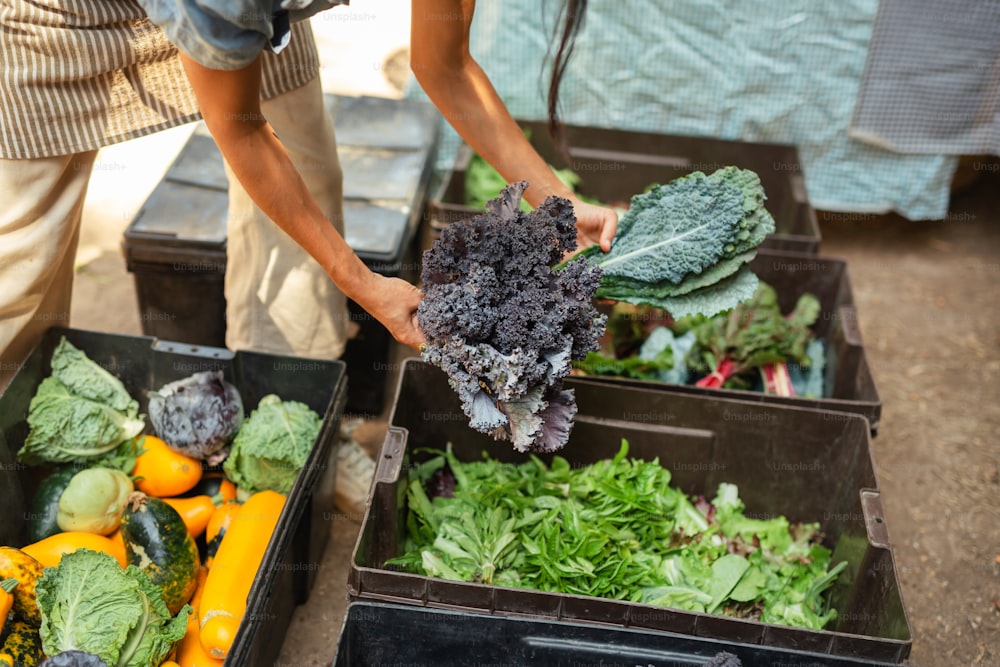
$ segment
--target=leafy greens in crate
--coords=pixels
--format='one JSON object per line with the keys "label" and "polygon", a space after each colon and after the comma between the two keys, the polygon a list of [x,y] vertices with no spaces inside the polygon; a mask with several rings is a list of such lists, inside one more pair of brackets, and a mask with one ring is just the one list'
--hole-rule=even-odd
{"label": "leafy greens in crate", "polygon": [[459,462],[448,447],[411,469],[407,490],[407,539],[404,554],[384,563],[414,573],[458,581],[599,597],[758,620],[819,630],[837,615],[823,597],[847,562],[831,565],[831,551],[822,545],[819,523],[791,523],[784,517],[764,519],[748,517],[735,485],[720,483],[714,498],[691,498],[670,485],[671,473],[656,461],[628,459],[628,444],[624,440],[616,457],[578,468],[556,455],[549,466],[536,457],[516,466],[485,458],[477,462]]}
{"label": "leafy greens in crate", "polygon": [[577,374],[613,376],[713,388],[754,389],[777,395],[824,397],[825,344],[811,331],[820,314],[820,302],[812,293],[801,294],[791,312],[782,314],[775,288],[761,281],[752,299],[714,317],[693,316],[674,320],[667,312],[651,307],[617,303],[613,306],[600,350],[589,353],[586,359],[573,363]]}

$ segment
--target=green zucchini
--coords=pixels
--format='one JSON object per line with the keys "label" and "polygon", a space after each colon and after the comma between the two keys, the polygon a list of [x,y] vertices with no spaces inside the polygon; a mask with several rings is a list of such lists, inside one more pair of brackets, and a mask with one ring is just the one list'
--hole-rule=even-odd
{"label": "green zucchini", "polygon": [[33,497],[28,516],[27,526],[29,543],[34,543],[57,533],[62,532],[57,522],[59,500],[63,492],[80,468],[71,465],[58,468],[44,478],[40,483]]}
{"label": "green zucchini", "polygon": [[122,516],[121,531],[128,563],[146,571],[153,583],[161,588],[164,600],[173,616],[190,600],[197,584],[197,573],[200,566],[200,559],[197,547],[179,513],[163,500],[136,491],[130,497]]}
{"label": "green zucchini", "polygon": [[20,620],[8,623],[9,629],[5,629],[6,637],[0,650],[0,666],[7,667],[36,667],[44,658],[38,629]]}
{"label": "green zucchini", "polygon": [[198,483],[188,491],[177,496],[178,497],[192,497],[202,495],[207,495],[214,498],[217,494],[221,494],[219,502],[235,498],[235,485],[224,476],[224,472],[210,471],[204,473]]}

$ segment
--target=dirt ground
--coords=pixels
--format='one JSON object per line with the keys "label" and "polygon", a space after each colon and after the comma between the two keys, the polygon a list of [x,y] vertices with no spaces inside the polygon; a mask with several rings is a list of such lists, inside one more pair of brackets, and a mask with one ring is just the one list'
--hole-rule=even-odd
{"label": "dirt ground", "polygon": [[[965,172],[974,182],[955,195],[945,221],[911,222],[892,216],[829,214],[822,219],[822,255],[847,259],[862,332],[883,404],[882,422],[873,447],[897,570],[914,639],[910,661],[915,667],[1000,666],[1000,415],[1000,317],[997,310],[1000,291],[1000,166],[995,160],[969,160]],[[101,152],[82,233],[71,326],[109,332],[142,333],[134,286],[119,247],[123,231],[191,129],[179,129]],[[310,601],[296,610],[277,664],[294,667],[331,664],[346,600],[346,573],[360,517],[334,513],[330,539]],[[372,63],[370,74],[383,89],[348,79],[328,91],[397,95],[386,55],[397,46],[389,44],[380,52],[352,52],[355,74],[364,57]],[[371,23],[345,22],[317,35],[321,50],[347,34],[369,49]],[[386,427],[384,420],[372,420],[355,437],[376,450]],[[323,70],[325,81],[339,72]]]}
{"label": "dirt ground", "polygon": [[823,254],[847,258],[864,340],[883,403],[883,419],[873,447],[898,574],[914,637],[912,663],[923,667],[1000,664],[1000,452],[1000,391],[1000,320],[996,290],[1000,287],[1000,178],[997,161],[970,160],[968,168],[979,180],[970,188],[955,195],[945,221],[916,223],[892,217],[830,216],[823,224]]}

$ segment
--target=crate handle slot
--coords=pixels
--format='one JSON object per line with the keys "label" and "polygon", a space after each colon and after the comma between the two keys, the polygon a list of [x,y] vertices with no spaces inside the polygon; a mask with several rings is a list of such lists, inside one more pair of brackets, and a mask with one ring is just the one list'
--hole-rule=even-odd
{"label": "crate handle slot", "polygon": [[394,483],[398,481],[401,472],[408,433],[407,429],[396,427],[389,427],[378,459],[375,477],[376,482]]}
{"label": "crate handle slot", "polygon": [[808,205],[809,201],[805,183],[804,175],[801,172],[790,174],[789,180],[791,184],[793,198],[800,204]]}
{"label": "crate handle slot", "polygon": [[170,341],[165,341],[157,339],[153,342],[152,347],[155,351],[199,357],[208,359],[229,360],[234,358],[234,352],[225,348],[209,346],[195,345]]}
{"label": "crate handle slot", "polygon": [[554,655],[565,655],[584,654],[590,657],[600,657],[602,662],[588,664],[605,664],[603,658],[616,659],[624,658],[631,663],[640,660],[648,663],[654,661],[679,665],[694,664],[690,653],[680,650],[663,650],[625,641],[609,643],[576,639],[565,639],[545,636],[527,635],[522,641],[534,650]]}
{"label": "crate handle slot", "polygon": [[885,521],[885,515],[879,491],[863,488],[860,492],[860,497],[869,541],[873,546],[886,549],[890,548],[888,533]]}
{"label": "crate handle slot", "polygon": [[860,347],[863,344],[858,319],[857,311],[854,305],[850,304],[844,304],[839,307],[839,317],[842,323],[842,327],[845,341],[848,345]]}

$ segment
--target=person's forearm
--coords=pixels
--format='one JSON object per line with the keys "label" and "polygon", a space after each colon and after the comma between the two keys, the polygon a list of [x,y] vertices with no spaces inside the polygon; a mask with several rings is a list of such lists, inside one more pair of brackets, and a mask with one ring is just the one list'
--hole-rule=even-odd
{"label": "person's forearm", "polygon": [[524,196],[531,205],[538,206],[549,194],[571,198],[573,193],[554,174],[551,169],[533,148],[511,116],[486,75],[468,53],[468,29],[475,3],[471,0],[422,0],[412,4],[411,67],[418,82],[446,119],[472,148],[496,169],[508,182],[526,180],[531,184]]}
{"label": "person's forearm", "polygon": [[364,291],[364,281],[371,272],[327,219],[311,195],[287,154],[266,123],[247,131],[228,132],[216,126],[212,131],[234,174],[260,209],[310,255],[315,259],[329,276],[348,297],[357,300]]}
{"label": "person's forearm", "polygon": [[187,74],[199,96],[204,121],[236,177],[259,208],[320,264],[323,269],[347,296],[360,302],[372,277],[371,272],[327,219],[311,195],[284,148],[259,110],[259,63],[246,71],[222,73],[205,69],[182,55]]}
{"label": "person's forearm", "polygon": [[524,196],[531,205],[538,206],[550,195],[571,198],[573,193],[555,175],[549,165],[539,156],[497,96],[482,70],[474,63],[470,63],[462,70],[449,75],[437,77],[439,84],[427,92],[449,122],[464,139],[468,145],[488,162],[509,182],[526,180],[531,184]]}

